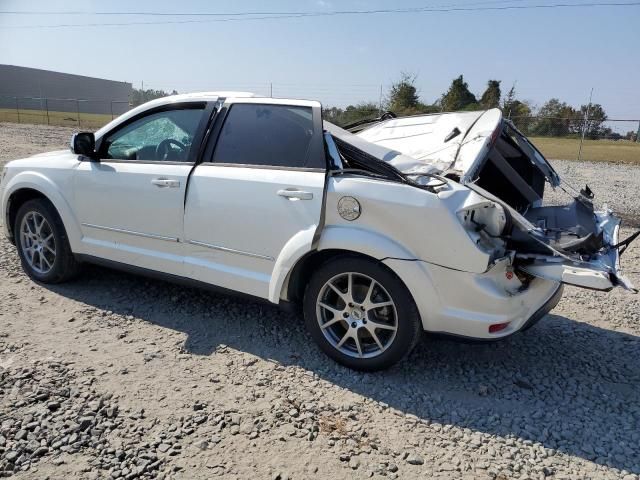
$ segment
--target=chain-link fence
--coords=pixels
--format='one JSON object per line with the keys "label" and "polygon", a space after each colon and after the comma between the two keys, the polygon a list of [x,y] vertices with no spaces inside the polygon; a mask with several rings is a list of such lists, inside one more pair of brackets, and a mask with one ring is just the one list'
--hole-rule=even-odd
{"label": "chain-link fence", "polygon": [[523,117],[512,117],[511,119],[521,131],[528,136],[534,137],[583,138],[593,140],[625,140],[637,142],[640,129],[640,120],[634,119],[614,119],[586,118],[582,116],[558,118],[560,117],[527,116]]}
{"label": "chain-link fence", "polygon": [[[572,117],[514,116],[510,118],[520,130],[531,139],[548,159],[575,159],[601,161],[605,160],[640,164],[640,119],[617,119],[587,118],[581,115]],[[91,130],[98,129],[116,117],[132,108],[130,101],[123,100],[0,96],[0,122],[8,122],[65,126]],[[332,108],[325,111],[326,118],[331,118]]]}
{"label": "chain-link fence", "polygon": [[98,128],[104,125],[114,118],[130,109],[129,100],[88,99],[0,96],[0,121],[19,123],[41,124],[92,129]]}
{"label": "chain-link fence", "polygon": [[542,152],[549,159],[574,159],[600,161],[610,161],[640,164],[640,119],[615,119],[589,118],[582,116],[569,117],[515,116],[511,119],[520,131],[526,135]]}

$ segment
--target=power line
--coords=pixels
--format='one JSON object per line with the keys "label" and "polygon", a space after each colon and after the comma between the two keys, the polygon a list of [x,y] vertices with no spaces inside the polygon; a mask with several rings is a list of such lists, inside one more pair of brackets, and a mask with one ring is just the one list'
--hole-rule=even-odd
{"label": "power line", "polygon": [[436,13],[459,12],[490,11],[521,10],[567,8],[611,7],[640,6],[640,2],[617,2],[613,3],[595,2],[587,3],[567,3],[524,5],[515,5],[484,7],[449,7],[445,8],[423,7],[396,9],[363,10],[315,12],[302,12],[287,14],[270,14],[262,16],[250,16],[246,13],[230,17],[231,14],[224,14],[227,18],[219,18],[200,20],[147,21],[107,23],[58,24],[50,25],[5,26],[4,29],[62,28],[148,25],[184,24],[228,22],[300,18],[337,16],[342,15],[360,15],[400,13]]}
{"label": "power line", "polygon": [[0,11],[0,14],[27,15],[85,15],[108,16],[212,16],[223,17],[246,16],[287,15],[323,15],[327,14],[392,13],[396,12],[401,13],[417,11],[427,8],[434,8],[491,4],[510,3],[524,2],[528,0],[484,0],[459,4],[434,5],[421,7],[414,7],[399,9],[352,10],[328,11],[313,11],[309,12],[299,11],[290,11],[270,12],[266,11],[232,12],[164,12],[144,11],[122,12],[88,11]]}

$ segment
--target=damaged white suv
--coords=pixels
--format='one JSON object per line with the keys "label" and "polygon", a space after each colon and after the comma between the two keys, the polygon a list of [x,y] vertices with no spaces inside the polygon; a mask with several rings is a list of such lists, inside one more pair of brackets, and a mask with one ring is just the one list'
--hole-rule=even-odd
{"label": "damaged white suv", "polygon": [[281,305],[300,304],[311,336],[328,355],[348,367],[365,370],[383,369],[403,358],[419,340],[421,330],[477,339],[499,339],[529,327],[558,303],[564,283],[605,291],[616,286],[634,289],[620,273],[619,253],[629,242],[618,241],[619,220],[608,211],[594,211],[591,191],[575,192],[569,205],[543,206],[544,185],[563,188],[557,174],[532,144],[495,110],[395,118],[391,115],[351,128],[355,134],[322,121],[321,105],[314,101],[262,98],[236,91],[172,96],[150,102],[122,115],[95,133],[75,134],[70,151],[58,151],[9,162],[2,174],[2,208],[5,234],[16,244],[24,270],[35,280],[49,284],[71,278],[81,262],[92,262],[248,294]]}

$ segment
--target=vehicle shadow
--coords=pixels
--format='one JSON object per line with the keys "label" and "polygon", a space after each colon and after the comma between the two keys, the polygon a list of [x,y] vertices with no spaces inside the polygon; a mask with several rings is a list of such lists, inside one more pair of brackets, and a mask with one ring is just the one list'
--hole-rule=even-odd
{"label": "vehicle shadow", "polygon": [[[133,315],[148,322],[186,334],[184,352],[196,355],[210,355],[220,344],[286,365],[296,365],[315,373],[324,380],[424,420],[454,425],[493,435],[518,437],[604,465],[640,474],[640,337],[597,327],[558,315],[549,315],[529,331],[496,343],[472,344],[443,340],[425,339],[405,361],[389,370],[377,373],[353,372],[334,363],[312,344],[298,315],[283,312],[274,306],[146,279],[97,267],[88,267],[80,281],[47,288],[90,305],[124,315]],[[608,425],[608,432],[602,432],[602,425]]]}

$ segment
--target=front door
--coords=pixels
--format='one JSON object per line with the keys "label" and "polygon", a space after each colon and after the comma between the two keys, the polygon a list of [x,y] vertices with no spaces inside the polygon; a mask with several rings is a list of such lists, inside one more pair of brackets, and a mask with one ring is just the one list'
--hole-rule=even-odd
{"label": "front door", "polygon": [[321,217],[326,168],[322,135],[320,105],[315,102],[299,102],[295,105],[283,104],[261,104],[259,98],[225,106],[226,118],[220,115],[218,121],[223,122],[213,154],[195,169],[190,180],[185,213],[185,267],[190,277],[227,288],[269,299],[269,289],[276,264],[283,251],[309,251]]}
{"label": "front door", "polygon": [[195,162],[206,105],[200,103],[147,112],[105,134],[98,142],[99,161],[86,161],[79,164],[74,180],[75,204],[83,235],[83,252],[94,256],[145,268],[179,275],[183,274],[183,250],[182,245],[184,201],[188,176]]}

